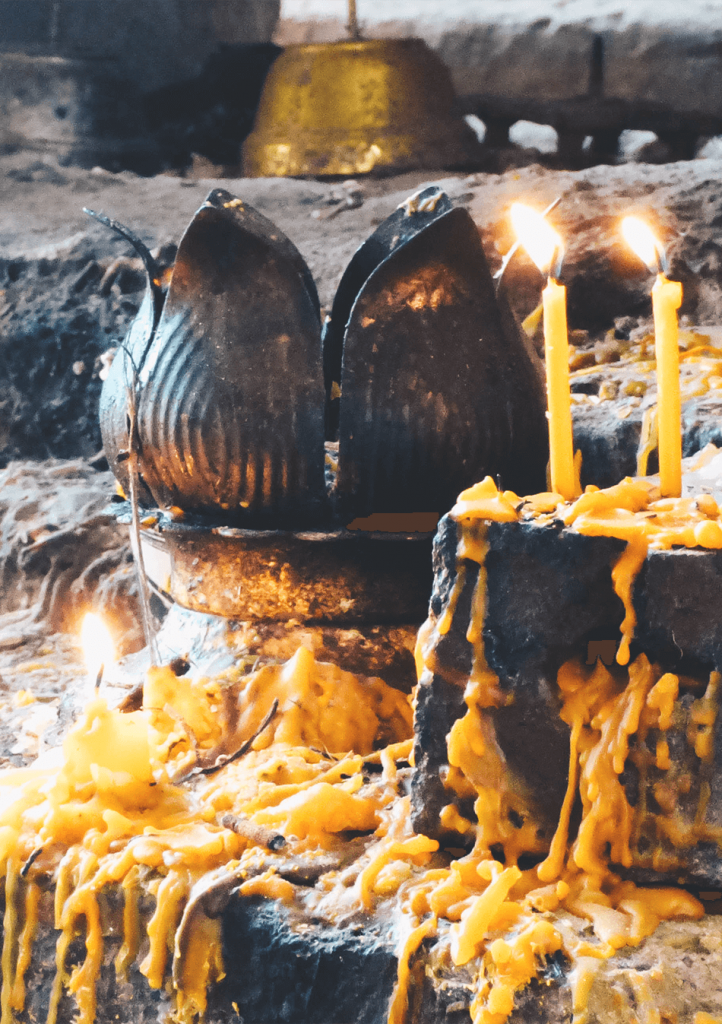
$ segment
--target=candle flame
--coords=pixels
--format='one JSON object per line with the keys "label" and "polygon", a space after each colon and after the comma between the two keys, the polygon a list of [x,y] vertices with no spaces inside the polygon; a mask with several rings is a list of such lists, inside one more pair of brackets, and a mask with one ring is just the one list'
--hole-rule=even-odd
{"label": "candle flame", "polygon": [[621,229],[626,242],[639,258],[652,271],[659,270],[660,256],[662,249],[661,245],[647,224],[639,218],[632,216],[623,218]]}
{"label": "candle flame", "polygon": [[548,274],[555,258],[555,254],[561,252],[563,245],[562,239],[545,219],[542,213],[523,204],[514,203],[511,208],[511,219],[514,230],[520,243],[525,249],[532,260],[543,274]]}
{"label": "candle flame", "polygon": [[89,612],[84,618],[81,629],[81,642],[86,666],[89,675],[95,678],[102,666],[106,666],[114,660],[114,645],[111,635],[101,617]]}

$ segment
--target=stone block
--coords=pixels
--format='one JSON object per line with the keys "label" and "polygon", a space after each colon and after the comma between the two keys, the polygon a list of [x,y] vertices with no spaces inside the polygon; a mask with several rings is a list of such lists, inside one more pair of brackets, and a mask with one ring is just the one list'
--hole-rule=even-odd
{"label": "stone block", "polygon": [[666,25],[650,24],[641,18],[622,30],[609,30],[603,33],[604,47],[604,95],[609,98],[626,100],[638,104],[653,104],[667,111],[713,118],[722,117],[722,10],[708,9],[706,19],[697,18],[693,22],[669,19]]}
{"label": "stone block", "polygon": [[15,145],[40,150],[51,147],[69,152],[78,142],[81,131],[80,127],[88,118],[86,110],[88,69],[79,62],[53,56],[31,56],[0,53],[0,144],[6,149]]}
{"label": "stone block", "polygon": [[[625,544],[608,537],[585,537],[555,522],[545,527],[527,522],[489,523],[487,536],[484,650],[488,665],[498,675],[500,690],[510,698],[488,712],[513,790],[524,792],[545,841],[552,840],[567,785],[570,730],[562,723],[556,679],[560,667],[572,658],[587,663],[590,642],[618,640],[623,607],[613,588],[611,571]],[[681,681],[671,727],[664,735],[670,751],[670,768],[657,768],[654,756],[657,730],[630,745],[645,743],[652,756],[643,771],[639,756],[630,755],[620,777],[631,806],[642,808],[637,828],[631,876],[646,881],[680,882],[704,887],[722,885],[722,857],[714,840],[722,824],[722,725],[717,718],[712,726],[714,756],[705,758],[697,747],[698,700],[703,696],[711,671],[722,669],[722,629],[718,620],[722,599],[722,553],[713,550],[650,551],[633,587],[632,598],[637,621],[630,659],[643,653],[662,670],[692,677]],[[453,520],[443,519],[435,548],[435,586],[430,610],[433,622],[449,607],[457,571],[469,574],[453,611],[451,629],[439,638],[431,660],[433,671],[422,676],[416,701],[416,774],[412,782],[412,809],[416,827],[440,835],[439,813],[453,798],[443,784],[448,770],[446,739],[455,720],[464,714],[464,666],[471,663],[471,646],[466,639],[476,563],[456,558]],[[687,837],[681,847],[674,846],[659,822],[669,816]],[[455,799],[462,813],[469,817],[469,801]]]}
{"label": "stone block", "polygon": [[461,97],[500,97],[508,101],[521,99],[554,101],[584,96],[588,93],[594,35],[585,25],[552,25],[549,18],[540,18],[523,27],[483,23],[463,22],[442,32],[436,43],[436,49],[449,68],[457,94]]}
{"label": "stone block", "polygon": [[[584,485],[592,483],[603,488],[613,485],[625,477],[636,475],[637,450],[639,446],[644,408],[656,399],[653,394],[644,405],[633,409],[625,418],[619,418],[619,404],[611,400],[595,406],[576,404],[572,409],[575,449],[582,451],[582,481]],[[715,390],[682,402],[682,425],[683,457],[689,457],[700,451],[710,442],[722,448],[722,400]],[[657,471],[656,451],[650,459],[649,472]],[[592,383],[589,376],[582,380]],[[605,376],[600,375],[600,383]]]}
{"label": "stone block", "polygon": [[[296,931],[288,913],[274,901],[238,899],[230,903],[224,918],[224,952],[227,976],[218,988],[216,998],[221,1005],[237,1004],[240,1016],[248,1024],[270,1024],[274,1022],[303,1022],[307,1024],[327,1024],[332,1021],[359,1024],[385,1024],[390,999],[396,979],[397,963],[394,944],[388,929],[377,922],[368,922],[347,928],[306,923],[302,931]],[[211,1006],[211,1020],[217,1019]]]}

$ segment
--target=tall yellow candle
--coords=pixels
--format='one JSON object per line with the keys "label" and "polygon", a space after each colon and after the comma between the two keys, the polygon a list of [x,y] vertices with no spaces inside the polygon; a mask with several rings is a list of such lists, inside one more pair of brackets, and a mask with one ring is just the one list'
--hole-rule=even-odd
{"label": "tall yellow candle", "polygon": [[[542,295],[546,370],[551,486],[553,491],[571,502],[577,495],[574,461],[568,358],[568,338],[566,308],[566,289],[550,276]],[[520,243],[527,251],[542,273],[549,273],[556,255],[563,251],[561,238],[545,220],[541,213],[520,204],[513,204],[511,211],[512,222]]]}
{"label": "tall yellow candle", "polygon": [[669,281],[662,271],[665,263],[664,249],[644,222],[635,217],[626,217],[621,224],[625,239],[641,260],[652,270],[657,269],[657,279],[652,290],[658,391],[657,405],[660,488],[663,497],[677,497],[681,495],[681,464],[682,450],[681,427],[681,407],[679,377],[678,324],[677,312],[682,302],[682,283]]}
{"label": "tall yellow candle", "polygon": [[681,461],[682,457],[681,408],[679,377],[678,324],[677,312],[682,302],[682,283],[668,280],[664,274],[659,273],[652,291],[653,312],[654,316],[658,398],[658,441],[660,484],[662,497],[677,497],[681,495]]}
{"label": "tall yellow candle", "polygon": [[566,307],[566,288],[550,277],[542,294],[543,308],[543,321],[547,386],[548,422],[550,449],[550,473],[552,490],[571,502],[576,496],[568,355],[568,337]]}

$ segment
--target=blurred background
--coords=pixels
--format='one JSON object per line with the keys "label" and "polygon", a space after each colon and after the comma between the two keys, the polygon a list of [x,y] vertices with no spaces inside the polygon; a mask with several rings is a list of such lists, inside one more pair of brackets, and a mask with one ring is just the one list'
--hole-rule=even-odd
{"label": "blurred background", "polygon": [[62,162],[149,174],[161,172],[239,174],[242,143],[251,130],[267,72],[284,48],[301,44],[335,42],[349,37],[349,8],[358,7],[352,32],[364,39],[422,38],[447,66],[456,95],[455,115],[463,117],[483,146],[464,160],[468,169],[496,171],[536,161],[565,169],[630,160],[660,162],[716,154],[722,129],[722,5],[716,0],[633,0],[368,0],[213,0],[0,0],[0,149],[5,153],[22,148],[57,156]]}

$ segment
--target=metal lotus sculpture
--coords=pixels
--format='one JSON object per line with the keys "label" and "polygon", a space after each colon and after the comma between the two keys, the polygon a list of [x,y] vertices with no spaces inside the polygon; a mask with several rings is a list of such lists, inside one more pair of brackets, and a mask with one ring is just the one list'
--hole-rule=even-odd
{"label": "metal lotus sculpture", "polygon": [[540,374],[503,297],[495,292],[477,230],[470,216],[433,185],[402,204],[360,247],[342,276],[329,318],[322,329],[316,288],[299,250],[270,221],[224,190],[214,189],[192,219],[180,243],[170,285],[163,292],[147,253],[148,285],[144,302],[112,366],[101,395],[100,422],[107,458],[126,490],[131,465],[137,466],[141,502],[163,508],[173,506],[215,521],[248,528],[327,528],[371,513],[446,511],[460,490],[485,474],[500,475],[505,485],[525,492],[542,486],[547,455],[543,387]]}

